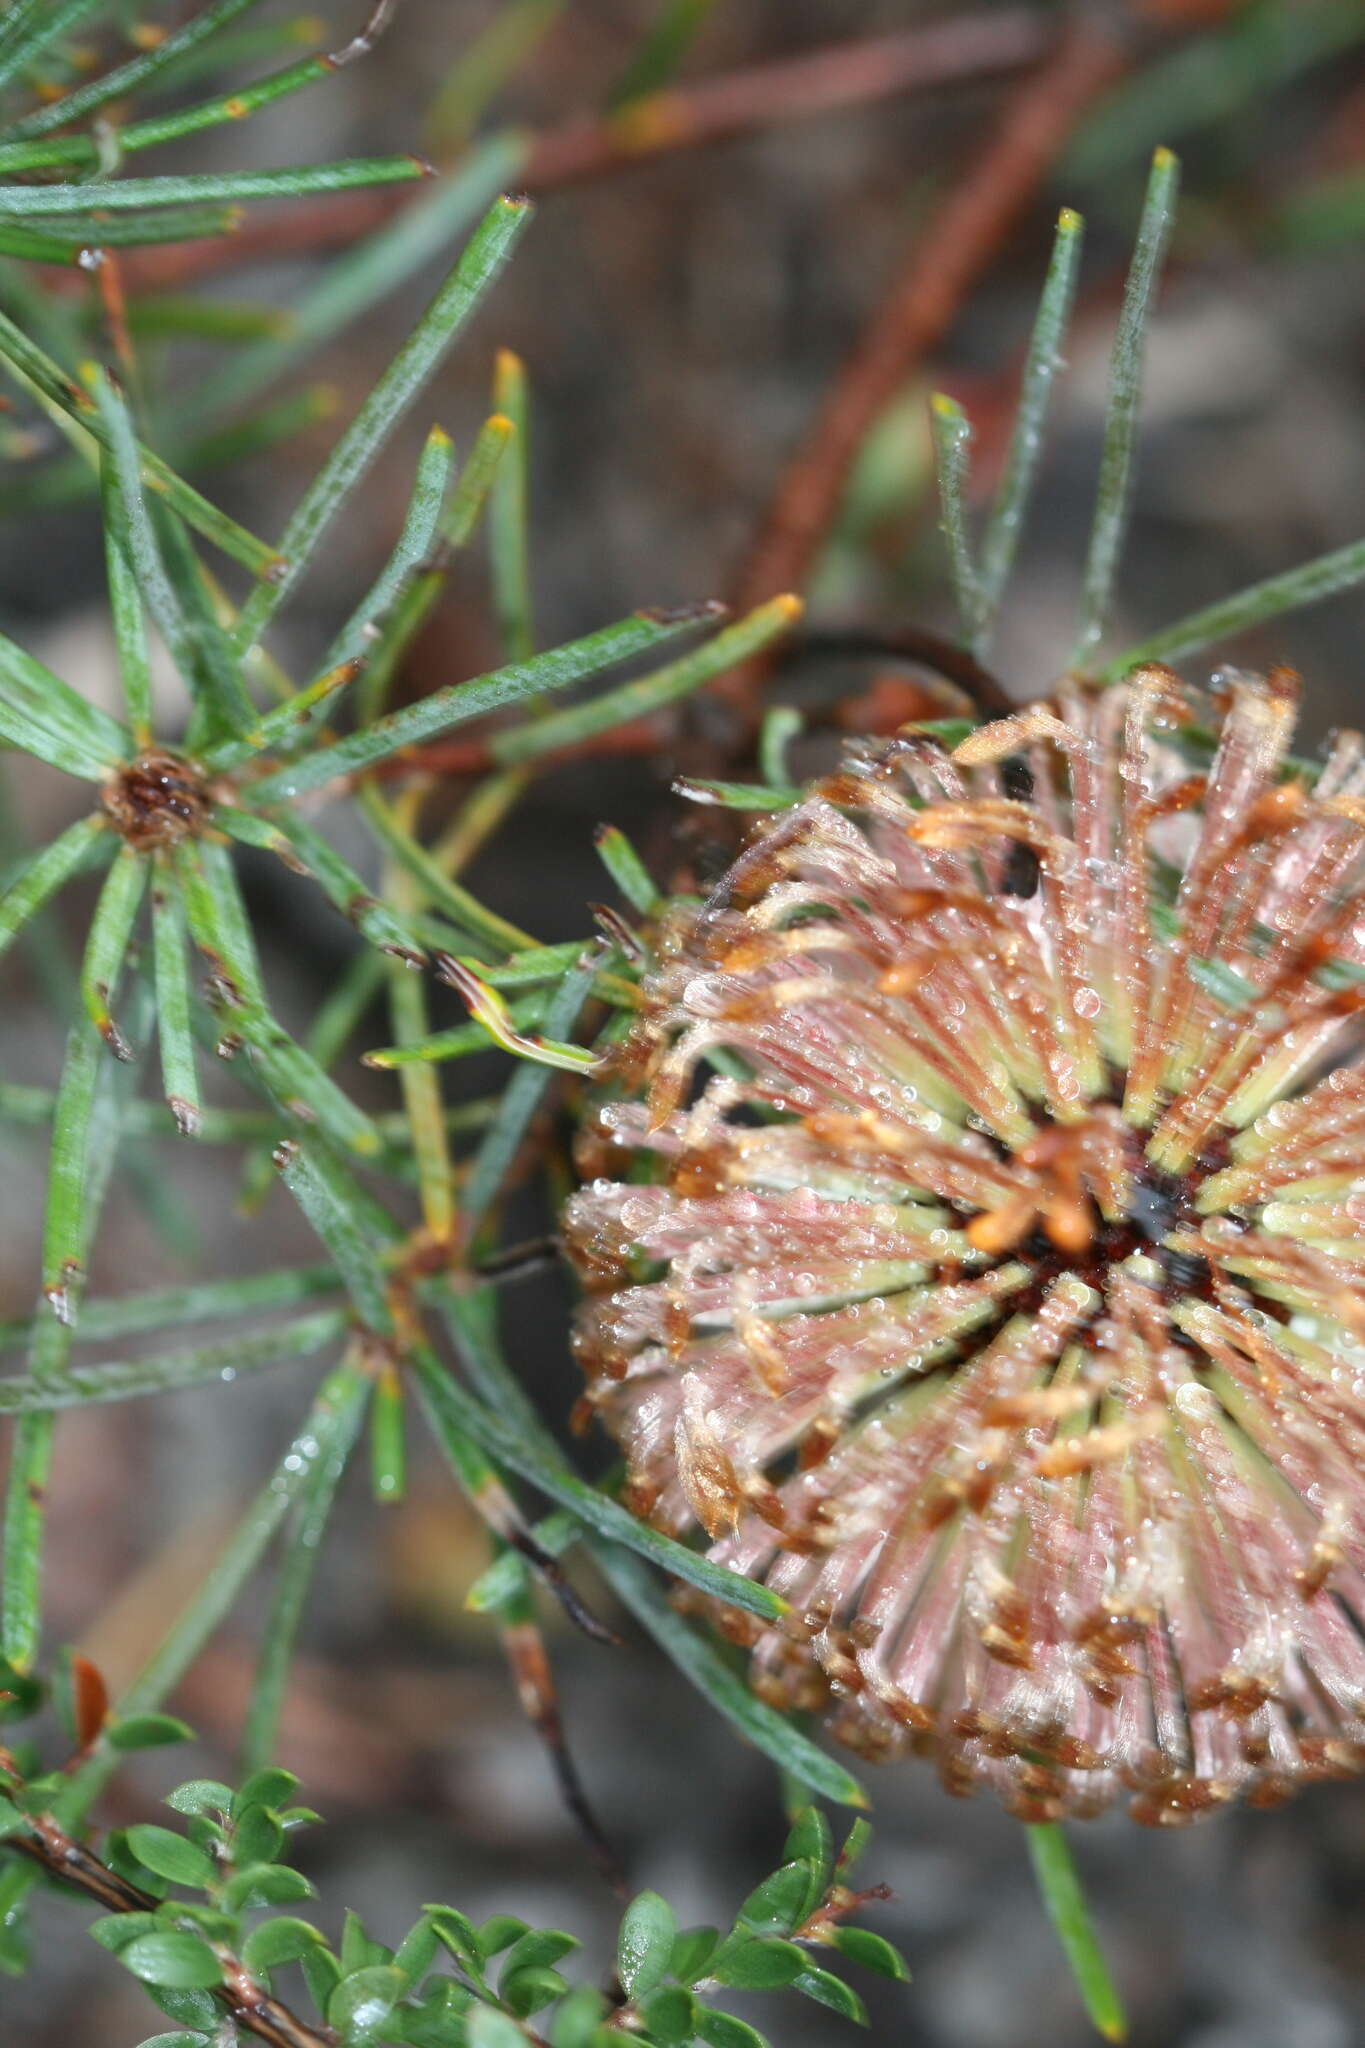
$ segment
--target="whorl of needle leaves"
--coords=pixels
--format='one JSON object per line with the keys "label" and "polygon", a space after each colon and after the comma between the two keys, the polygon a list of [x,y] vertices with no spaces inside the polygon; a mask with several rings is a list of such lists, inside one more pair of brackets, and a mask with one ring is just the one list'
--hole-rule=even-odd
{"label": "whorl of needle leaves", "polygon": [[1358,1062],[1365,983],[1365,760],[1356,734],[1338,737],[1320,774],[1286,758],[1298,693],[1289,675],[1219,677],[1206,724],[1171,671],[1149,666],[1108,692],[1076,688],[946,746],[922,732],[866,749],[755,837],[707,906],[664,927],[643,1015],[615,1070],[625,1098],[603,1107],[583,1161],[593,1180],[570,1203],[567,1228],[590,1291],[577,1331],[592,1402],[625,1449],[634,1506],[671,1532],[702,1524],[718,1560],[782,1593],[795,1619],[779,1625],[722,1617],[752,1648],[753,1683],[772,1701],[803,1710],[831,1701],[834,1731],[871,1757],[930,1754],[951,1791],[987,1784],[1023,1819],[1092,1814],[1123,1798],[1145,1823],[1183,1822],[1239,1795],[1263,1805],[1365,1760],[1365,1248],[1365,1070]]}

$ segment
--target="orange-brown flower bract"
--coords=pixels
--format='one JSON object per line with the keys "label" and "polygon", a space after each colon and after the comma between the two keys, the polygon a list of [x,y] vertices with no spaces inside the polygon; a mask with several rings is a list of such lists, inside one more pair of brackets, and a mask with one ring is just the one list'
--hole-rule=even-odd
{"label": "orange-brown flower bract", "polygon": [[674,1533],[702,1524],[717,1560],[769,1584],[792,1605],[786,1624],[744,1623],[761,1694],[793,1709],[832,1703],[835,1732],[871,1757],[930,1753],[953,1791],[988,1783],[1026,1820],[1091,1813],[1123,1799],[1144,1822],[1182,1821],[1240,1795],[1262,1804],[1365,1763],[1365,1075],[1357,1060],[1365,996],[1365,748],[1340,736],[1317,777],[1286,759],[1297,699],[1293,677],[1223,674],[1204,715],[1169,670],[1149,667],[1105,693],[1075,687],[946,747],[923,733],[868,747],[753,838],[710,903],[666,920],[641,1014],[583,1150],[590,1181],[568,1206],[567,1235],[589,1290],[577,1332],[591,1400],[625,1451],[632,1505]]}

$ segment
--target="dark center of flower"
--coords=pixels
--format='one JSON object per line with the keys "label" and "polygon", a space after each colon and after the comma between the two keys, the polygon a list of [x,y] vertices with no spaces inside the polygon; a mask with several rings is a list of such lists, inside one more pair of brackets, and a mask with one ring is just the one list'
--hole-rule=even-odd
{"label": "dark center of flower", "polygon": [[150,751],[121,766],[103,788],[103,805],[115,827],[129,845],[140,851],[175,843],[198,834],[205,822],[212,801],[201,769],[193,762],[165,751]]}

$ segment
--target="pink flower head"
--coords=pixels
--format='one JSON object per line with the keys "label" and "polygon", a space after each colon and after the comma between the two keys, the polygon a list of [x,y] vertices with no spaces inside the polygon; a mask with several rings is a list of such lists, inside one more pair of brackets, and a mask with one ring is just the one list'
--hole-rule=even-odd
{"label": "pink flower head", "polygon": [[1151,667],[1103,694],[1068,686],[1054,702],[974,731],[951,752],[922,733],[867,747],[754,838],[703,910],[672,914],[617,1076],[636,1097],[607,1104],[585,1146],[592,1181],[569,1203],[567,1234],[589,1289],[577,1336],[591,1401],[625,1451],[632,1506],[675,1534],[701,1524],[716,1560],[767,1583],[791,1606],[782,1625],[739,1619],[762,1696],[793,1709],[831,1704],[834,1732],[871,1757],[930,1753],[951,1790],[987,1783],[1026,1820],[1096,1812],[1121,1798],[1147,1823],[1182,1821],[1241,1794],[1260,1804],[1365,1762],[1365,1069],[1357,1061],[1365,996],[1365,761],[1359,737],[1339,737],[1317,779],[1286,758],[1297,696],[1289,675],[1221,677],[1208,728],[1171,672]]}

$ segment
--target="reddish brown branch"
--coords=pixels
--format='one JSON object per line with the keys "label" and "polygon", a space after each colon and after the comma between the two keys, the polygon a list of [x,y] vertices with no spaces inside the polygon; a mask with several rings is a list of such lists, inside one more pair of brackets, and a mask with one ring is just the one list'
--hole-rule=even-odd
{"label": "reddish brown branch", "polygon": [[[1011,72],[1040,58],[1054,32],[1042,10],[1015,8],[907,29],[859,43],[843,44],[755,66],[648,97],[618,116],[577,120],[547,131],[534,142],[518,183],[527,193],[542,194],[714,141],[754,133],[773,125],[909,92],[934,89]],[[411,201],[410,191],[358,193],[279,208],[224,239],[131,252],[126,265],[130,290],[182,287],[200,277],[254,261],[344,247],[380,227]]]}
{"label": "reddish brown branch", "polygon": [[[853,462],[871,425],[905,381],[945,335],[962,301],[1031,202],[1045,174],[1078,119],[1122,69],[1122,55],[1113,40],[1086,24],[1069,31],[1050,60],[1018,89],[981,156],[946,197],[910,254],[908,262],[855,348],[779,485],[735,593],[736,609],[745,610],[777,590],[800,589],[837,512]],[[715,685],[715,691],[752,716],[755,686],[767,669],[753,662]]]}
{"label": "reddish brown branch", "polygon": [[[30,1817],[32,1833],[9,1835],[3,1847],[21,1853],[110,1912],[123,1913],[154,1911],[161,1902],[116,1874],[89,1849],[64,1830],[50,1814]],[[237,2027],[276,2048],[336,2048],[338,2037],[331,2028],[310,2028],[254,1979],[236,1957],[218,1950],[225,1981],[211,1994]]]}
{"label": "reddish brown branch", "polygon": [[630,162],[697,147],[853,105],[1014,71],[1041,58],[1055,32],[1041,11],[1019,8],[986,15],[949,19],[856,42],[816,49],[648,96],[611,118],[567,124],[542,136],[534,146],[523,178],[527,191],[541,192],[609,173]]}

